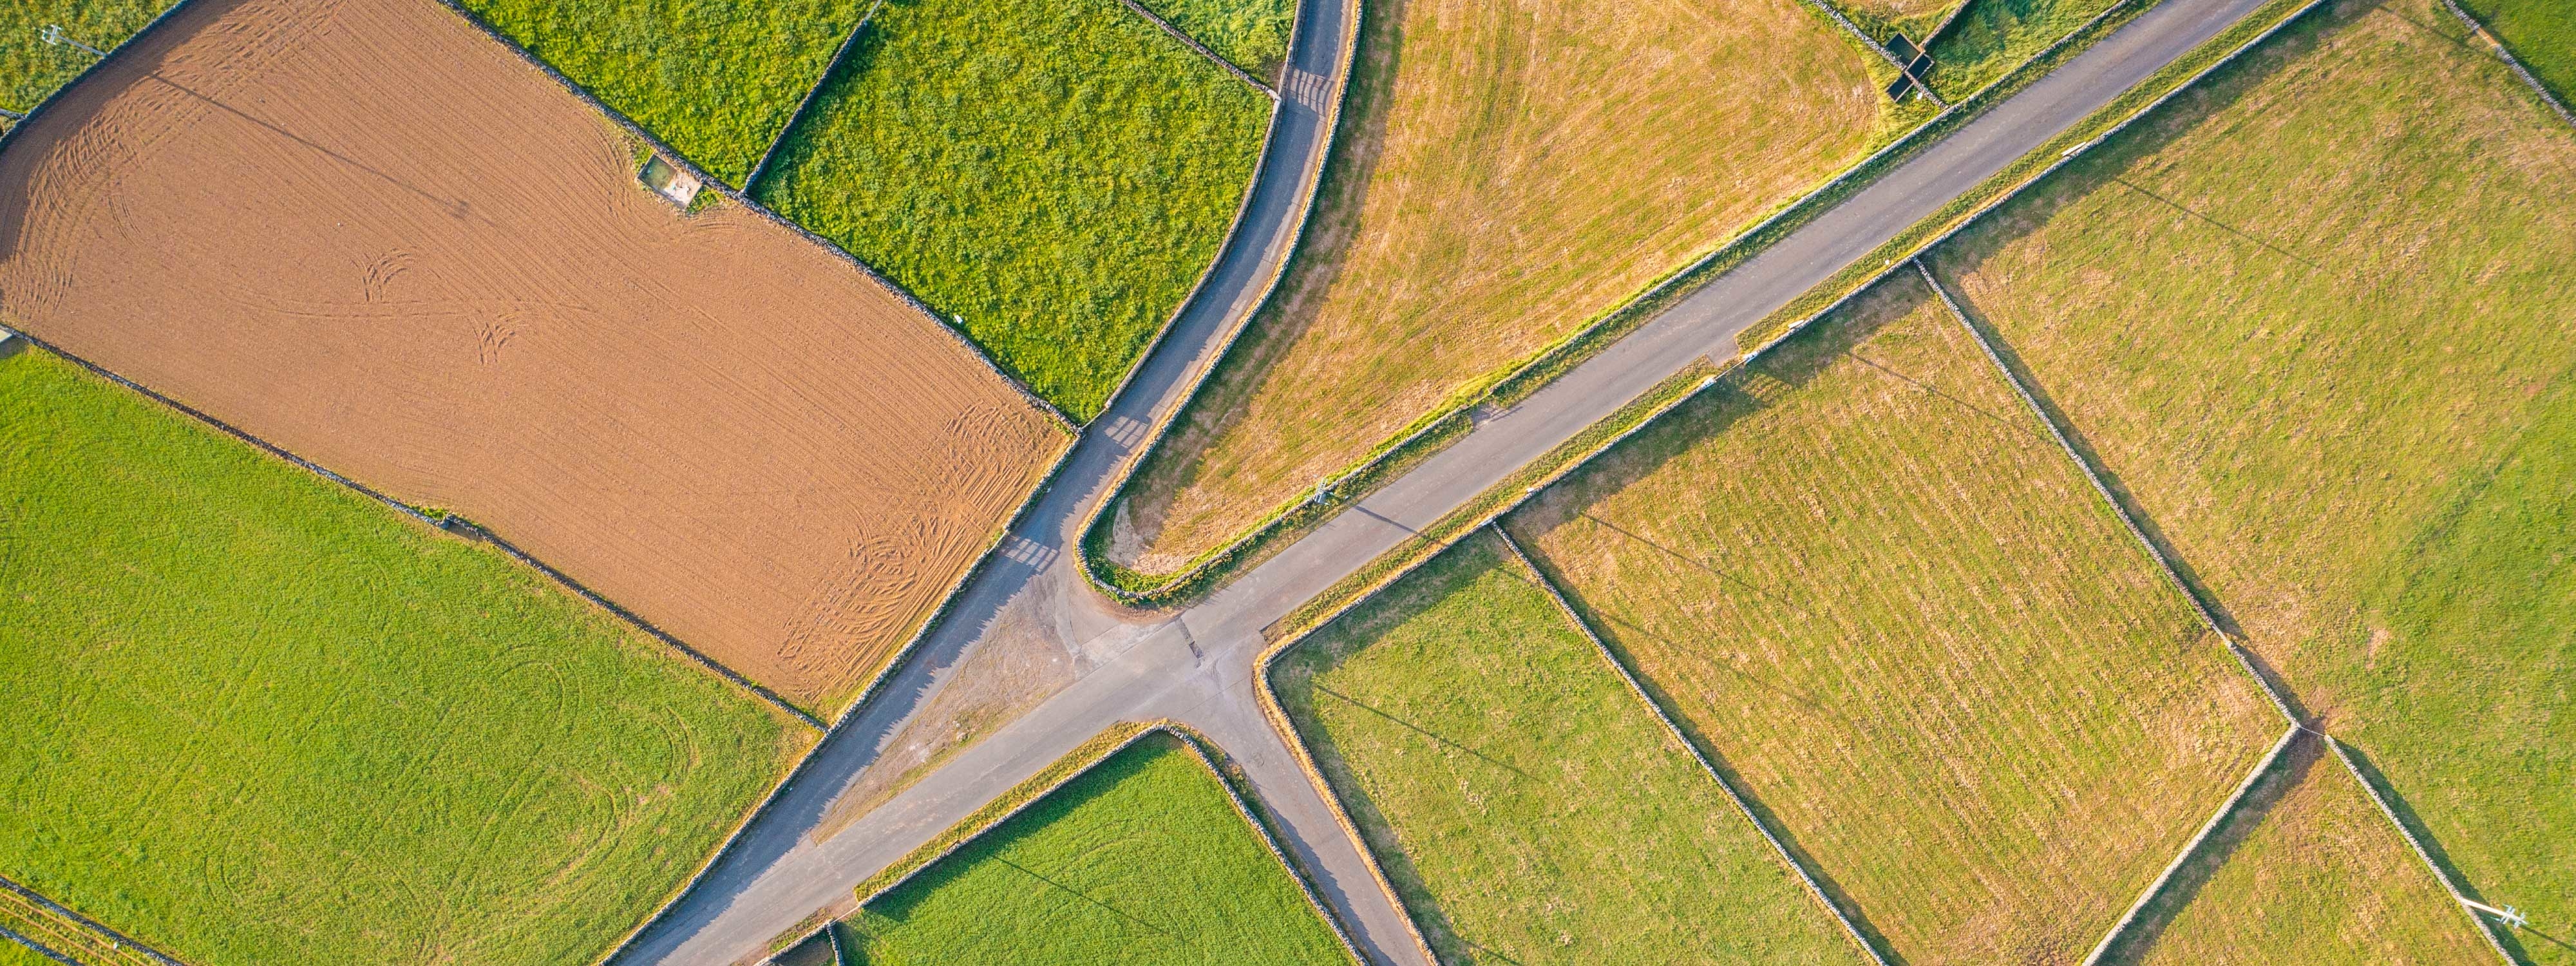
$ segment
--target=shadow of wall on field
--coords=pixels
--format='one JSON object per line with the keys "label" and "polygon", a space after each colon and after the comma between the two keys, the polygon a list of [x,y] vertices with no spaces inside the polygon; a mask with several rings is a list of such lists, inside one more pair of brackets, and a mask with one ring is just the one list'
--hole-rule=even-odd
{"label": "shadow of wall on field", "polygon": [[1245,405],[1267,375],[1314,323],[1324,295],[1332,290],[1360,233],[1359,220],[1385,146],[1395,86],[1403,64],[1405,13],[1412,0],[1364,0],[1359,37],[1331,145],[1296,247],[1274,288],[1176,417],[1165,437],[1133,472],[1128,488],[1131,520],[1157,528],[1169,501],[1198,481],[1205,449],[1242,418]]}
{"label": "shadow of wall on field", "polygon": [[[2427,858],[2449,882],[2458,884],[2460,894],[2470,900],[2485,903],[2488,899],[2448,855],[2444,847],[2389,778],[2379,769],[2371,755],[2356,745],[2331,738],[2347,753],[2361,778],[2389,807],[2397,822],[2422,845]],[[2534,961],[2513,930],[2486,928],[2486,920],[2472,915],[2473,919],[2510,952],[2517,962],[2530,963]],[[2558,937],[2532,931],[2536,935],[2562,946],[2569,945]]]}
{"label": "shadow of wall on field", "polygon": [[2321,774],[2315,770],[2328,751],[2314,733],[2302,730],[2294,737],[2291,749],[2258,779],[2237,808],[2184,861],[2162,891],[2149,901],[2127,932],[2120,936],[2099,961],[2107,966],[2124,966],[2144,962],[2161,936],[2290,793],[2308,780],[2336,780],[2336,765]]}

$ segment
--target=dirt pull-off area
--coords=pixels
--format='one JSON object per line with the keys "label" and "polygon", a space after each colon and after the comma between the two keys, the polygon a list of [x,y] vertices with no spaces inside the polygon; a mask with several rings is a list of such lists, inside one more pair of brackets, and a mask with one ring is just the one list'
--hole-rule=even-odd
{"label": "dirt pull-off area", "polygon": [[200,0],[51,107],[0,156],[0,318],[405,501],[450,509],[494,531],[732,667],[809,706],[843,702],[903,643],[1070,441],[956,337],[855,267],[788,230],[730,204],[688,216],[642,187],[624,136],[580,100],[433,0]]}

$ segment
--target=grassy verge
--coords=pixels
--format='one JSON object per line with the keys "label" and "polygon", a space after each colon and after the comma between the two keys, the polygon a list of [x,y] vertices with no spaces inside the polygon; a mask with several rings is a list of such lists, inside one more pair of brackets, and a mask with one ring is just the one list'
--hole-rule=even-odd
{"label": "grassy verge", "polygon": [[740,187],[865,11],[866,4],[818,0],[458,0],[466,8],[716,177]]}
{"label": "grassy verge", "polygon": [[[103,50],[112,50],[172,4],[172,0],[14,0],[0,7],[0,108],[22,113],[32,110],[52,93],[98,61],[96,57],[68,44],[48,45],[39,36],[48,25],[61,27],[69,39]],[[10,120],[0,116],[0,130],[5,130]]]}
{"label": "grassy verge", "polygon": [[[1718,249],[1636,291],[1559,342],[1463,386],[1440,405],[1332,476],[1336,494],[1354,500],[1465,434],[1472,408],[1513,405],[1645,323],[1698,287],[1741,264],[2000,101],[2043,76],[2149,7],[2145,0],[2127,0],[1941,116],[1917,126],[1814,191],[1766,215]],[[1084,562],[1095,581],[1137,606],[1165,606],[1207,591],[1328,515],[1299,496],[1284,502],[1226,542],[1173,571],[1155,572],[1121,563],[1117,541],[1132,499],[1184,457],[1163,439],[1116,501],[1086,532]],[[1836,279],[1837,296],[1803,300],[1796,307],[1810,315],[1869,277],[1853,271]],[[1771,339],[1795,319],[1783,313],[1754,329]],[[2005,192],[1989,184],[1988,201]],[[1193,401],[1193,409],[1220,406]]]}
{"label": "grassy verge", "polygon": [[863,962],[928,963],[1039,962],[1069,964],[1347,964],[1349,956],[1295,879],[1229,799],[1218,777],[1179,738],[1157,732],[1083,768],[1077,776],[904,883],[874,898],[845,923],[844,941],[863,950]]}
{"label": "grassy verge", "polygon": [[1080,421],[1093,418],[1215,257],[1249,184],[1271,109],[1267,97],[1114,0],[890,0],[804,120],[789,133],[756,193],[760,200],[886,273],[991,353],[1003,368]]}
{"label": "grassy verge", "polygon": [[2461,4],[2502,40],[2562,103],[2576,103],[2576,4],[2566,0],[2461,0]]}
{"label": "grassy verge", "polygon": [[2289,787],[2227,845],[2220,865],[2205,872],[2186,902],[2147,946],[2108,959],[2147,966],[2256,966],[2281,962],[2415,964],[2486,962],[2493,956],[2463,914],[2352,777],[2316,740],[2304,739],[2284,777]]}
{"label": "grassy verge", "polygon": [[0,872],[190,962],[584,961],[652,911],[762,794],[806,738],[776,714],[486,548],[432,533],[334,485],[283,464],[33,350],[0,364],[0,596],[0,786]]}
{"label": "grassy verge", "polygon": [[1293,0],[1139,0],[1143,6],[1254,77],[1269,81],[1277,78],[1287,56],[1296,9]]}
{"label": "grassy verge", "polygon": [[2027,962],[2081,956],[2229,795],[2278,734],[2270,707],[1919,279],[1900,278],[1763,356],[1515,512],[1508,524],[1712,753],[1906,961]]}
{"label": "grassy verge", "polygon": [[1474,394],[1495,377],[1866,150],[1881,100],[1868,85],[1863,56],[1794,0],[1713,0],[1642,6],[1605,0],[1566,0],[1540,8],[1446,0],[1415,0],[1369,10],[1333,150],[1304,239],[1279,288],[1136,476],[1123,506],[1135,537],[1116,541],[1119,562],[1143,573],[1175,574],[1421,421]]}
{"label": "grassy verge", "polygon": [[[2476,891],[2532,911],[2536,923],[2576,921],[2576,850],[2542,830],[2576,826],[2576,733],[2560,696],[2576,684],[2576,589],[2563,535],[2576,525],[2576,406],[2566,346],[2576,329],[2576,139],[2435,6],[2414,0],[2334,5],[2156,120],[2107,145],[1961,238],[1939,260],[2247,639],[2334,728],[2373,760]],[[2532,942],[2534,961],[2569,962],[2576,952]]]}
{"label": "grassy verge", "polygon": [[2005,76],[2018,65],[2115,5],[2120,0],[1967,0],[1957,20],[1932,46],[1934,65],[1927,80],[1946,97],[1956,98],[1965,96]]}
{"label": "grassy verge", "polygon": [[1856,962],[1860,955],[1710,778],[1605,664],[1601,655],[1489,531],[1471,537],[1292,649],[1270,674],[1282,704],[1436,952],[1451,962]]}

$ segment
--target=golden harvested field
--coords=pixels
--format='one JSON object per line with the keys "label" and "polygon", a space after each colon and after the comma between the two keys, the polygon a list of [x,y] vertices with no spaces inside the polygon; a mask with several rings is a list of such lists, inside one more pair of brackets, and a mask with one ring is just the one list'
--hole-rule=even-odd
{"label": "golden harvested field", "polygon": [[2260,760],[2283,726],[2269,706],[1920,280],[1900,276],[1663,418],[1515,514],[1507,524],[1688,726],[1908,963],[2076,962]]}
{"label": "golden harvested field", "polygon": [[201,0],[142,48],[103,67],[0,156],[0,319],[408,502],[456,511],[738,670],[817,710],[845,701],[911,633],[1069,442],[1053,423],[953,335],[850,264],[783,228],[728,204],[688,217],[638,185],[632,147],[602,117],[451,12],[428,0]]}
{"label": "golden harvested field", "polygon": [[1338,139],[1303,245],[1280,288],[1138,478],[1120,509],[1112,557],[1139,570],[1165,574],[1220,545],[1370,452],[1444,401],[1552,344],[1844,165],[1870,140],[1882,103],[1858,50],[1794,0],[1696,0],[1650,4],[1587,0],[1515,5],[1442,0],[1371,3]]}
{"label": "golden harvested field", "polygon": [[2149,966],[2264,966],[2281,963],[2368,963],[2382,966],[2493,963],[2494,956],[2461,911],[2350,774],[2319,741],[2303,736],[2285,778],[2296,783],[2271,807],[2136,961]]}
{"label": "golden harvested field", "polygon": [[[1941,261],[2244,634],[2334,732],[2366,753],[2479,893],[2564,925],[2576,914],[2576,718],[2567,714],[2576,676],[2576,360],[2576,136],[2431,1],[2338,2],[2168,114],[2145,123],[1959,241]],[[2576,964],[2576,949],[2531,942],[2535,962]]]}

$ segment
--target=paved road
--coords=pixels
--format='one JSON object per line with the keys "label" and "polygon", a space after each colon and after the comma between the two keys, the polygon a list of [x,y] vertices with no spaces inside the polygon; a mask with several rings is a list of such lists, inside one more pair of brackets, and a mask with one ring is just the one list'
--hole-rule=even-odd
{"label": "paved road", "polygon": [[[1071,464],[1016,534],[1037,551],[987,570],[885,696],[828,736],[778,806],[753,825],[704,881],[641,936],[619,962],[711,964],[735,962],[821,906],[847,901],[848,889],[1116,721],[1172,717],[1197,727],[1242,764],[1255,790],[1287,827],[1290,852],[1313,873],[1363,949],[1381,962],[1429,966],[1410,923],[1380,888],[1326,801],[1258,710],[1252,674],[1263,628],[1407,537],[1702,356],[1732,357],[1737,334],[2260,6],[2262,0],[2166,0],[2102,42],[1541,390],[1199,604],[1177,615],[1122,615],[1088,590],[1068,549],[1155,417],[1175,407],[1276,271],[1321,159],[1322,99],[1289,105],[1248,220],[1202,299],[1150,358],[1143,373],[1078,445]],[[1050,633],[1087,668],[1077,680],[827,840],[805,842],[832,798],[852,782],[1013,601],[1039,601]],[[1294,70],[1330,79],[1339,70],[1348,23],[1337,0],[1304,0]],[[1308,88],[1334,87],[1292,79],[1282,93]]]}

